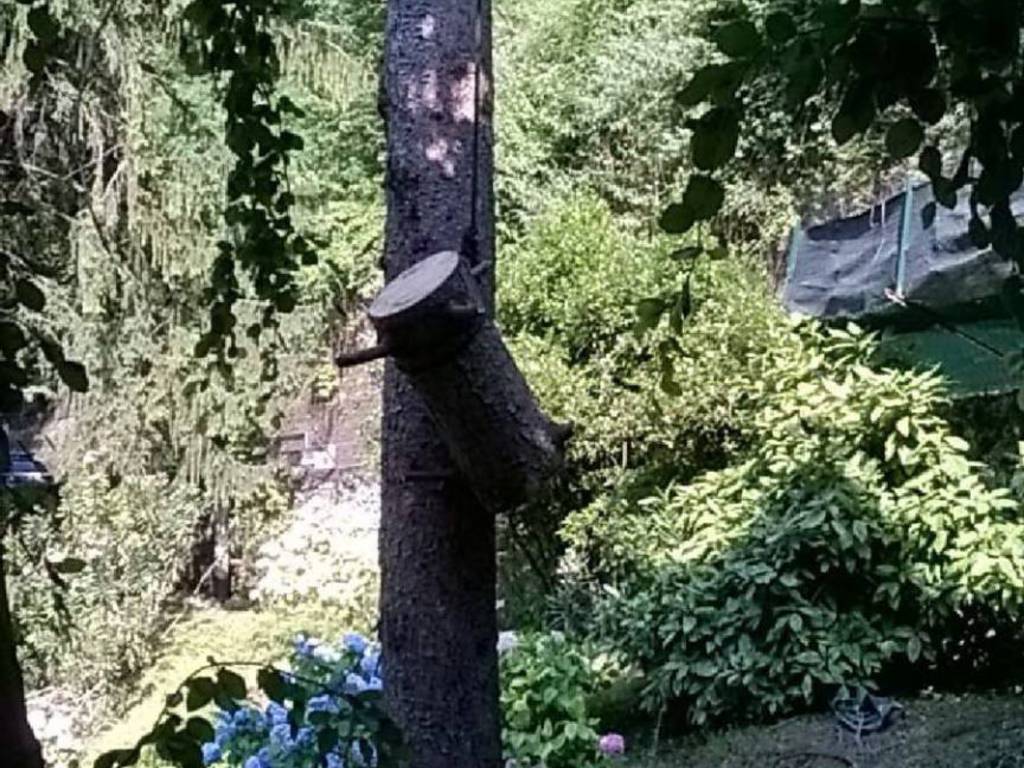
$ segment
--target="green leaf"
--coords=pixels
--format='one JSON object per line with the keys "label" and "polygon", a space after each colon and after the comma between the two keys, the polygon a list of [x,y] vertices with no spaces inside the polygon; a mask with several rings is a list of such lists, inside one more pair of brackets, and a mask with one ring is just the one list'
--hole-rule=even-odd
{"label": "green leaf", "polygon": [[23,348],[27,342],[26,336],[20,326],[12,321],[1,320],[0,323],[0,348],[8,358],[13,358],[19,350]]}
{"label": "green leaf", "polygon": [[908,157],[917,152],[924,139],[924,131],[920,123],[915,118],[904,118],[892,125],[887,132],[885,140],[886,148],[895,159],[902,159]]}
{"label": "green leaf", "polygon": [[279,140],[281,147],[286,151],[301,151],[304,147],[304,141],[301,136],[290,131],[285,130],[281,134]]}
{"label": "green leaf", "polygon": [[244,678],[228,669],[223,668],[218,671],[217,678],[217,684],[224,693],[234,699],[238,700],[245,699],[247,695],[247,687]]}
{"label": "green leaf", "polygon": [[637,314],[638,318],[637,323],[638,329],[642,331],[654,328],[658,323],[662,315],[667,309],[665,302],[659,298],[647,298],[640,301],[637,306]]}
{"label": "green leaf", "polygon": [[317,733],[317,743],[319,754],[324,755],[332,751],[339,744],[339,735],[337,730],[333,728],[322,728]]}
{"label": "green leaf", "polygon": [[724,201],[725,193],[723,186],[717,181],[706,175],[694,175],[689,179],[683,200],[685,215],[695,221],[700,221],[710,219],[718,213]]}
{"label": "green leaf", "polygon": [[140,757],[141,750],[137,747],[132,749],[123,749],[110,751],[99,756],[93,763],[93,768],[128,768],[136,764]]}
{"label": "green leaf", "polygon": [[201,708],[205,706],[213,699],[217,692],[217,686],[211,678],[203,676],[188,680],[185,684],[187,689],[186,704],[187,711],[193,711]]}
{"label": "green leaf", "polygon": [[689,262],[699,257],[704,252],[702,247],[698,246],[688,246],[676,250],[669,253],[669,258],[676,261]]}
{"label": "green leaf", "polygon": [[907,646],[907,654],[908,660],[912,663],[916,662],[920,656],[922,649],[922,645],[918,636],[914,635],[909,640]]}
{"label": "green leaf", "polygon": [[940,151],[935,145],[930,145],[923,148],[919,157],[919,168],[924,173],[933,181],[942,176],[942,156]]}
{"label": "green leaf", "polygon": [[61,560],[49,563],[57,573],[69,575],[79,573],[87,567],[87,562],[79,558],[69,557]]}
{"label": "green leaf", "polygon": [[857,80],[849,87],[831,124],[831,129],[833,137],[838,144],[843,145],[855,136],[864,132],[869,128],[875,117],[876,111],[873,91],[869,84],[862,80]]}
{"label": "green leaf", "polygon": [[283,94],[278,101],[278,109],[285,114],[290,114],[300,118],[305,117],[305,111],[299,107],[287,96]]}
{"label": "green leaf", "polygon": [[782,12],[773,12],[768,15],[765,21],[765,32],[769,40],[776,44],[784,44],[797,35],[798,30],[793,18],[788,13]]}
{"label": "green leaf", "polygon": [[59,35],[60,31],[59,25],[50,14],[48,8],[44,5],[32,8],[27,15],[27,22],[30,29],[37,38],[43,43],[48,45],[54,42]]}
{"label": "green leaf", "polygon": [[15,283],[15,291],[17,299],[22,305],[31,310],[38,312],[43,310],[45,306],[45,297],[43,293],[36,284],[29,280],[25,279],[18,279]]}
{"label": "green leaf", "polygon": [[86,369],[81,363],[65,360],[57,366],[57,372],[63,382],[74,392],[84,393],[88,391],[89,385]]}
{"label": "green leaf", "polygon": [[24,369],[17,364],[9,360],[0,360],[0,382],[16,387],[25,387],[28,383],[28,376]]}
{"label": "green leaf", "polygon": [[922,221],[922,228],[927,229],[931,228],[936,217],[937,209],[936,203],[933,201],[926,204],[922,209],[921,217]]}
{"label": "green leaf", "polygon": [[287,698],[287,686],[281,674],[274,669],[269,667],[260,669],[257,674],[257,683],[260,689],[272,700],[276,702],[281,703]]}
{"label": "green leaf", "polygon": [[687,213],[685,208],[682,204],[676,203],[667,206],[659,218],[658,224],[663,231],[669,234],[682,234],[689,230],[695,222]]}
{"label": "green leaf", "polygon": [[186,726],[187,733],[200,743],[205,743],[212,742],[215,737],[214,729],[208,721],[202,718],[194,717],[188,720]]}
{"label": "green leaf", "polygon": [[988,229],[982,220],[976,215],[972,215],[968,225],[968,234],[971,242],[977,249],[985,249],[991,244],[991,238]]}
{"label": "green leaf", "polygon": [[926,124],[934,125],[941,121],[946,112],[947,104],[945,96],[942,92],[936,89],[925,89],[912,94],[909,98],[910,105],[916,116]]}
{"label": "green leaf", "polygon": [[36,41],[31,41],[25,45],[22,55],[22,61],[26,68],[33,74],[37,75],[44,71],[47,63],[47,55],[45,50]]}
{"label": "green leaf", "polygon": [[691,107],[707,100],[718,102],[726,101],[734,96],[743,80],[746,69],[741,62],[726,62],[728,63],[706,65],[697,71],[689,82],[676,96],[676,104],[685,107]]}
{"label": "green leaf", "polygon": [[712,37],[714,42],[722,53],[733,58],[742,58],[752,56],[760,50],[762,43],[760,35],[754,24],[746,20],[736,20],[723,25],[714,31]]}
{"label": "green leaf", "polygon": [[712,171],[724,165],[734,156],[738,144],[739,134],[739,114],[736,109],[725,107],[715,107],[702,116],[695,126],[691,146],[693,161],[697,168],[704,171]]}

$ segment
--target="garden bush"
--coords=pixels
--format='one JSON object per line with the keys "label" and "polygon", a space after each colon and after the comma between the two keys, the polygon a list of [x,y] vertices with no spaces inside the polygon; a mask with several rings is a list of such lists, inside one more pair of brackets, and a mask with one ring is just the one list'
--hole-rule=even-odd
{"label": "garden bush", "polygon": [[501,661],[501,699],[505,758],[520,766],[544,766],[548,768],[586,768],[602,761],[597,728],[603,724],[599,715],[599,697],[619,681],[628,679],[628,671],[623,669],[617,656],[592,653],[557,632],[530,634],[520,638],[513,649],[503,654]]}
{"label": "garden bush", "polygon": [[[13,611],[22,642],[22,656],[33,688],[54,684],[67,685],[79,691],[109,692],[151,661],[154,641],[166,621],[166,601],[176,587],[181,567],[187,562],[202,507],[199,495],[156,476],[124,477],[115,485],[103,472],[85,471],[62,487],[62,500],[55,515],[29,518],[16,536],[21,545],[13,551]],[[71,557],[81,561],[81,571],[65,577],[66,588],[57,590],[47,573],[47,560]]]}
{"label": "garden bush", "polygon": [[[268,685],[272,695],[262,708],[247,704],[235,706],[222,700],[215,718],[213,738],[201,746],[205,765],[230,766],[234,768],[341,768],[346,765],[369,768],[378,765],[381,739],[395,741],[396,735],[387,722],[378,701],[383,684],[379,648],[361,635],[353,633],[334,644],[300,635],[294,641],[286,682],[279,691]],[[197,688],[193,683],[187,686],[190,692]]]}
{"label": "garden bush", "polygon": [[[606,504],[621,489],[641,498],[671,480],[686,481],[701,472],[726,466],[747,444],[764,397],[758,383],[770,372],[773,356],[795,348],[797,343],[763,280],[763,273],[746,258],[695,264],[690,280],[692,299],[689,316],[677,329],[666,319],[642,336],[636,335],[637,306],[643,299],[679,289],[684,265],[669,258],[670,244],[659,237],[649,241],[618,225],[606,203],[592,195],[577,193],[553,201],[528,224],[522,240],[505,252],[499,289],[499,316],[518,364],[552,417],[575,425],[563,493],[511,518],[502,565],[506,620],[514,627],[541,626],[544,601],[538,597],[550,586],[562,546],[555,532],[565,514],[593,503]],[[684,397],[672,393],[681,382],[687,390]]]}
{"label": "garden bush", "polygon": [[963,649],[986,635],[1021,637],[1024,596],[1024,524],[1019,501],[1006,489],[987,484],[985,467],[969,458],[967,443],[953,433],[941,413],[947,408],[942,381],[932,373],[872,369],[874,340],[857,330],[824,332],[811,324],[792,328],[799,348],[777,350],[758,389],[766,407],[756,416],[745,459],[687,484],[670,484],[638,501],[623,491],[569,516],[562,531],[569,546],[562,602],[575,605],[578,628],[635,658],[647,674],[646,704],[656,711],[672,701],[682,702],[694,724],[716,719],[754,719],[805,707],[839,684],[871,685],[898,668],[916,670],[918,683],[947,684],[944,669],[1001,664],[1009,675],[1008,658],[964,658]]}

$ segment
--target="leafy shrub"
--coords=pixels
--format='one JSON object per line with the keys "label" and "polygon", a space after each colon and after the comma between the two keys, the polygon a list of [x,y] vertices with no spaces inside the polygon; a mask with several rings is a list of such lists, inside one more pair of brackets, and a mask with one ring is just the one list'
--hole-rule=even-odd
{"label": "leafy shrub", "polygon": [[636,300],[660,289],[675,270],[672,264],[653,257],[659,250],[643,244],[618,225],[606,203],[595,196],[581,193],[553,200],[531,224],[525,235],[499,263],[499,317],[504,329],[511,334],[525,333],[555,341],[572,362],[580,362],[606,351],[616,340],[620,331],[633,325]]}
{"label": "leafy shrub", "polygon": [[802,330],[800,348],[776,352],[771,372],[759,385],[767,407],[757,416],[748,458],[726,469],[707,473],[690,485],[673,484],[637,502],[622,494],[570,516],[564,527],[574,569],[566,600],[588,595],[593,614],[582,622],[591,634],[622,649],[643,666],[649,681],[645,698],[651,709],[681,699],[695,724],[722,717],[752,718],[789,711],[809,703],[829,685],[870,684],[898,666],[917,668],[925,682],[941,683],[937,669],[955,656],[961,642],[992,629],[1020,634],[1024,588],[1024,521],[1010,491],[985,484],[985,468],[967,457],[968,444],[953,434],[941,413],[945,405],[941,380],[933,374],[870,369],[873,339],[856,331],[831,331],[824,340],[813,326]]}
{"label": "leafy shrub", "polygon": [[[568,448],[570,462],[566,492],[539,509],[526,510],[508,522],[512,533],[502,565],[506,617],[515,627],[538,626],[538,609],[546,605],[538,596],[551,581],[561,548],[556,532],[564,514],[592,504],[613,503],[617,488],[641,499],[670,480],[688,480],[700,472],[723,467],[747,445],[764,398],[757,384],[771,372],[773,357],[797,345],[759,270],[744,259],[697,263],[691,278],[692,305],[688,320],[675,330],[666,319],[640,339],[634,332],[639,301],[679,289],[681,265],[668,257],[666,242],[637,237],[621,226],[601,200],[579,193],[552,202],[528,226],[522,241],[505,255],[499,287],[499,314],[516,360],[548,413],[577,427]],[[681,383],[686,387],[685,397],[670,392]]]}
{"label": "leafy shrub", "polygon": [[[15,551],[12,571],[13,605],[31,685],[38,687],[55,682],[73,686],[77,690],[111,690],[151,661],[154,641],[165,620],[166,601],[175,588],[181,566],[188,559],[201,505],[197,494],[154,476],[124,477],[116,485],[104,474],[88,471],[66,483],[55,518],[31,517],[19,533],[24,547]],[[67,588],[60,595],[70,620],[69,627],[54,601],[52,585],[46,574],[46,560],[66,555],[85,561],[82,571],[67,578]]]}
{"label": "leafy shrub", "polygon": [[520,639],[515,648],[503,655],[501,662],[501,697],[505,756],[522,766],[544,766],[548,768],[585,768],[599,763],[597,719],[588,710],[588,699],[601,688],[600,669],[589,656],[559,633],[529,635]]}

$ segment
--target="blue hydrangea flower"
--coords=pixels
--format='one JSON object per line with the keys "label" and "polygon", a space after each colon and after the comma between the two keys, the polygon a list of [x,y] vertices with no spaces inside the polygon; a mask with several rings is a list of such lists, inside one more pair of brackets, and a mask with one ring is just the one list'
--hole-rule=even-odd
{"label": "blue hydrangea flower", "polygon": [[286,748],[290,746],[292,741],[291,736],[291,731],[290,727],[286,722],[272,727],[270,731],[270,741],[272,745]]}
{"label": "blue hydrangea flower", "polygon": [[287,723],[288,715],[288,710],[280,704],[272,701],[268,705],[265,712],[265,717],[269,725],[278,725],[282,723]]}
{"label": "blue hydrangea flower", "polygon": [[359,675],[354,673],[350,673],[346,676],[343,689],[346,694],[353,694],[360,693],[367,689],[367,682]]}
{"label": "blue hydrangea flower", "polygon": [[256,753],[260,764],[260,768],[272,768],[270,752],[269,747],[263,747]]}
{"label": "blue hydrangea flower", "polygon": [[244,768],[263,768],[260,759],[255,755],[247,758],[244,764]]}
{"label": "blue hydrangea flower", "polygon": [[337,702],[328,694],[323,694],[310,698],[307,704],[307,711],[311,713],[316,712],[326,712],[336,714],[340,711]]}
{"label": "blue hydrangea flower", "polygon": [[345,764],[341,756],[333,752],[326,754],[326,768],[345,768]]}
{"label": "blue hydrangea flower", "polygon": [[376,676],[372,676],[366,683],[366,690],[373,691],[381,691],[383,688],[383,683],[382,679]]}
{"label": "blue hydrangea flower", "polygon": [[364,768],[376,768],[378,760],[375,746],[369,742],[365,742],[370,754],[369,758],[369,762],[365,759],[361,748],[359,742],[353,742],[351,748],[349,758],[352,764]]}
{"label": "blue hydrangea flower", "polygon": [[224,720],[223,719],[218,721],[215,727],[215,739],[218,745],[223,746],[225,742],[229,741],[236,735],[236,728],[230,719]]}
{"label": "blue hydrangea flower", "polygon": [[367,677],[374,676],[377,672],[380,662],[380,653],[377,651],[372,651],[363,656],[360,662],[360,668],[363,674]]}
{"label": "blue hydrangea flower", "polygon": [[329,646],[317,646],[312,653],[312,657],[319,662],[326,664],[335,664],[341,660],[341,655],[337,650]]}
{"label": "blue hydrangea flower", "polygon": [[368,641],[361,635],[357,633],[349,633],[344,636],[343,641],[344,644],[347,649],[355,653],[362,655],[368,644]]}
{"label": "blue hydrangea flower", "polygon": [[306,726],[299,729],[295,738],[295,744],[299,747],[306,747],[311,746],[315,743],[316,739],[315,731],[312,727]]}
{"label": "blue hydrangea flower", "polygon": [[204,765],[210,765],[220,760],[222,756],[221,748],[219,744],[215,742],[211,742],[202,745],[202,754]]}

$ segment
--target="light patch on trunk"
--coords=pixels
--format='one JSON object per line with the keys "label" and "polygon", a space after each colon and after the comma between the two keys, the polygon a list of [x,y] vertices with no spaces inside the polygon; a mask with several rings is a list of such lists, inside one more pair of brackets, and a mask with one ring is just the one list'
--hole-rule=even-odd
{"label": "light patch on trunk", "polygon": [[411,112],[416,113],[423,109],[437,114],[443,110],[438,91],[438,76],[436,70],[431,69],[423,72],[418,83],[412,82],[408,95],[408,105]]}
{"label": "light patch on trunk", "polygon": [[420,33],[422,38],[426,40],[431,40],[434,36],[436,28],[436,20],[432,14],[426,14],[423,18],[420,25]]}
{"label": "light patch on trunk", "polygon": [[[451,102],[452,114],[456,122],[474,122],[476,117],[476,62],[467,62],[465,74],[453,82],[451,88]],[[481,75],[481,92],[484,91],[483,77]]]}
{"label": "light patch on trunk", "polygon": [[428,161],[440,165],[443,175],[447,178],[453,178],[455,174],[455,155],[461,152],[461,143],[456,141],[454,144],[444,137],[437,137],[425,146],[425,156]]}

